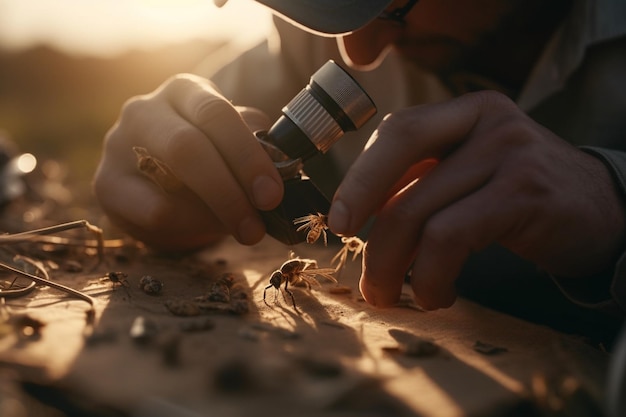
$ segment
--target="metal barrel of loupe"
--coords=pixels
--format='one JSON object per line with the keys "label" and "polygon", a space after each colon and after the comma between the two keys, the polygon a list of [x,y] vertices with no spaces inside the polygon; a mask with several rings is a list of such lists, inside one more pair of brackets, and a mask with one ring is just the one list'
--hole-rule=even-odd
{"label": "metal barrel of loupe", "polygon": [[280,205],[274,210],[261,212],[268,234],[289,246],[306,241],[306,231],[297,229],[293,222],[296,218],[318,213],[327,214],[330,206],[329,200],[302,171],[303,162],[316,155],[326,153],[346,132],[356,130],[365,124],[377,111],[374,102],[356,81],[342,68],[331,59],[310,77],[310,81],[282,110],[283,114],[268,131],[255,132],[257,138],[273,160],[283,179],[285,187],[284,197]]}

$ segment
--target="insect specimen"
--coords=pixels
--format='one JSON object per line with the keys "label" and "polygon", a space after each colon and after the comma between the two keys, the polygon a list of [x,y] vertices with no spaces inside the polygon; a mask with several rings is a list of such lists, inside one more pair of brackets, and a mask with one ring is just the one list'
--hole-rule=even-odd
{"label": "insect specimen", "polygon": [[310,290],[311,284],[316,285],[320,285],[316,278],[317,276],[321,276],[335,283],[337,282],[334,276],[335,270],[332,268],[318,268],[317,261],[312,259],[307,259],[293,258],[283,263],[280,268],[272,273],[269,280],[270,284],[264,288],[263,299],[266,304],[266,291],[272,287],[278,290],[283,283],[285,292],[290,296],[295,310],[297,310],[295,299],[292,292],[288,288],[289,285],[297,285],[302,283]]}
{"label": "insect specimen", "polygon": [[322,235],[324,240],[324,244],[327,245],[327,234],[326,230],[328,230],[327,220],[327,216],[318,212],[317,214],[311,214],[294,219],[293,222],[295,225],[302,224],[295,230],[297,231],[308,230],[306,239],[307,243],[311,244],[315,243]]}
{"label": "insect specimen", "polygon": [[137,158],[137,167],[145,176],[149,178],[163,189],[165,192],[170,193],[175,192],[183,188],[183,184],[176,176],[168,165],[150,155],[146,148],[134,146],[133,149]]}
{"label": "insect specimen", "polygon": [[337,262],[337,266],[335,267],[335,271],[339,272],[345,265],[347,261],[348,256],[351,251],[353,255],[352,258],[353,262],[359,254],[363,251],[365,244],[361,239],[355,236],[350,237],[342,237],[341,240],[344,245],[340,250],[331,260],[331,265]]}
{"label": "insect specimen", "polygon": [[129,276],[125,273],[121,272],[110,272],[106,273],[105,278],[107,278],[112,282],[114,286],[120,286],[129,287],[129,284],[126,278]]}

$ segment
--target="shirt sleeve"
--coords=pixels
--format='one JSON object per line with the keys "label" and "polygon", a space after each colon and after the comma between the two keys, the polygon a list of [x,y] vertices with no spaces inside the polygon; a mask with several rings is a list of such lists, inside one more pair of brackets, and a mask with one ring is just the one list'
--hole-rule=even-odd
{"label": "shirt sleeve", "polygon": [[[566,297],[578,305],[603,311],[612,315],[626,317],[626,249],[611,269],[601,274],[581,280],[576,280],[553,277],[554,281]],[[580,149],[598,158],[607,166],[613,177],[619,191],[626,201],[626,152],[611,150],[603,148],[585,146]]]}

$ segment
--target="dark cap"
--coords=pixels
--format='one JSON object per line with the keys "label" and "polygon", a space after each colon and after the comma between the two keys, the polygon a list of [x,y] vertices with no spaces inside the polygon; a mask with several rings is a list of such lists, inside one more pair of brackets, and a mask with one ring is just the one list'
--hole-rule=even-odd
{"label": "dark cap", "polygon": [[[315,32],[332,35],[341,34],[351,32],[365,25],[373,20],[391,4],[393,0],[256,0],[272,9],[284,17]],[[217,5],[225,4],[225,0],[214,0]]]}

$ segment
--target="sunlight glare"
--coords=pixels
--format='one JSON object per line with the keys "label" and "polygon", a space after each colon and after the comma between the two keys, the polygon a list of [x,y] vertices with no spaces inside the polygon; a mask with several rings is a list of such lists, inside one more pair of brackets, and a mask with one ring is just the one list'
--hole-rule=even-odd
{"label": "sunlight glare", "polygon": [[20,173],[27,174],[33,171],[36,167],[37,163],[37,159],[33,154],[29,153],[24,153],[18,157],[17,162],[17,168]]}
{"label": "sunlight glare", "polygon": [[91,55],[112,55],[132,49],[145,49],[197,39],[212,40],[226,40],[238,43],[249,43],[257,41],[267,34],[270,27],[269,10],[253,0],[231,0],[222,8],[217,8],[211,0],[0,0],[0,47],[11,49],[21,49],[44,43],[71,53]]}

